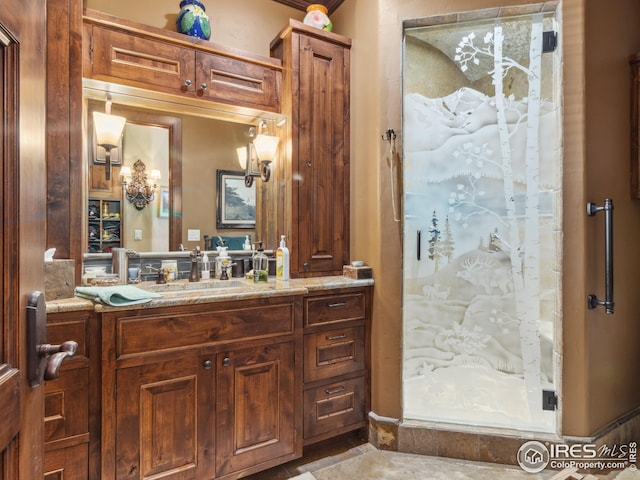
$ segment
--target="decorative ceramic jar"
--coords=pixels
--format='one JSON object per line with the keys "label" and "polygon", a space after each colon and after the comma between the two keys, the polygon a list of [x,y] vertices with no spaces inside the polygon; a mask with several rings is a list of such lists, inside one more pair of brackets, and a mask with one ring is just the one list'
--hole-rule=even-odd
{"label": "decorative ceramic jar", "polygon": [[181,10],[177,17],[176,26],[178,32],[191,36],[208,40],[211,34],[211,29],[209,17],[205,12],[205,7],[199,0],[182,0],[179,5]]}
{"label": "decorative ceramic jar", "polygon": [[303,20],[304,25],[305,24],[331,32],[333,27],[332,23],[327,14],[328,12],[327,8],[321,4],[310,4],[306,10],[307,12]]}

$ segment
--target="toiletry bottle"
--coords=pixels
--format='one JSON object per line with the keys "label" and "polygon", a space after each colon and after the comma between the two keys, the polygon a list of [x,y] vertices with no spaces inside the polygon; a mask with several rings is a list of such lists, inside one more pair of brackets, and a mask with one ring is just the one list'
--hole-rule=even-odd
{"label": "toiletry bottle", "polygon": [[289,250],[286,246],[285,239],[285,235],[281,235],[280,245],[276,252],[276,278],[279,280],[289,280]]}
{"label": "toiletry bottle", "polygon": [[248,251],[252,250],[251,240],[250,239],[250,235],[246,235],[245,240],[243,246],[243,250]]}
{"label": "toiletry bottle", "polygon": [[262,242],[258,242],[258,250],[253,260],[253,273],[254,283],[266,283],[268,280],[268,257],[264,254],[264,250],[262,246]]}
{"label": "toiletry bottle", "polygon": [[205,252],[202,258],[201,267],[201,278],[202,280],[206,280],[210,279],[210,262],[207,253]]}

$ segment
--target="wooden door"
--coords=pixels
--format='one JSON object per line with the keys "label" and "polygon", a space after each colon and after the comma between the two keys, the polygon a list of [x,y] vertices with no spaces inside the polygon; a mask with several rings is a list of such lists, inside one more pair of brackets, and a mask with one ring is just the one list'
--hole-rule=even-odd
{"label": "wooden door", "polygon": [[28,293],[33,290],[42,290],[44,283],[43,254],[44,250],[45,202],[44,193],[46,189],[44,161],[45,109],[45,53],[42,34],[45,30],[45,0],[31,0],[21,2],[18,9],[14,0],[0,0],[0,99],[3,114],[0,118],[0,217],[1,285],[3,293],[0,312],[0,410],[2,417],[0,424],[0,479],[42,479],[43,436],[43,386],[30,388],[26,370],[26,310]]}
{"label": "wooden door", "polygon": [[295,444],[294,401],[294,349],[293,342],[284,343],[228,352],[219,354],[217,360],[216,431],[216,475],[221,476],[260,465],[264,468],[281,463],[295,456],[296,452]]}

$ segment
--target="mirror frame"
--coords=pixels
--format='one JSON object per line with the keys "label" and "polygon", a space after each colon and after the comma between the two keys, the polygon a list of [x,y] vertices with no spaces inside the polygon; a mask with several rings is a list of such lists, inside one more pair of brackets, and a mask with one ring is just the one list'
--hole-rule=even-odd
{"label": "mirror frame", "polygon": [[[145,110],[114,103],[110,106],[112,114],[126,117],[128,123],[140,125],[161,127],[169,129],[169,246],[169,251],[178,250],[181,242],[182,234],[182,119],[162,112],[150,110]],[[93,100],[87,100],[87,126],[84,137],[87,141],[87,169],[93,164],[94,147],[91,140],[93,136],[90,131],[93,127],[91,120],[93,110],[104,111],[104,102]],[[89,184],[82,193],[86,200],[89,196]],[[83,247],[86,254],[86,225],[84,229]]]}

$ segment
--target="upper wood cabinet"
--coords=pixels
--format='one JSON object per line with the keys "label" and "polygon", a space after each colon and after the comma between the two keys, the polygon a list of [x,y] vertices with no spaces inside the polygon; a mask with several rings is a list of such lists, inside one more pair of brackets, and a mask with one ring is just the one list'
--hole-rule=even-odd
{"label": "upper wood cabinet", "polygon": [[273,112],[280,112],[281,63],[274,59],[251,54],[173,32],[124,20],[87,9],[84,19],[83,46],[83,77],[184,96],[201,98],[230,105]]}
{"label": "upper wood cabinet", "polygon": [[349,262],[350,197],[350,131],[349,127],[350,63],[350,39],[290,20],[289,24],[271,44],[271,54],[284,62],[283,94],[287,100],[283,113],[290,114],[291,164],[288,168],[285,181],[291,185],[291,198],[278,198],[285,203],[283,210],[290,213],[285,220],[291,240],[291,275],[295,277],[331,275],[342,275],[342,266]]}

